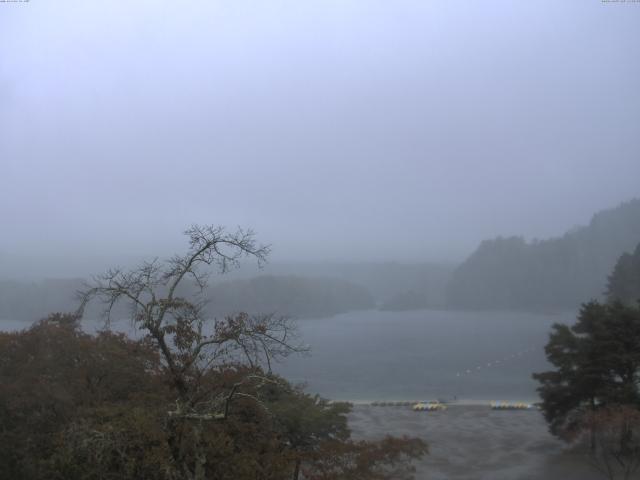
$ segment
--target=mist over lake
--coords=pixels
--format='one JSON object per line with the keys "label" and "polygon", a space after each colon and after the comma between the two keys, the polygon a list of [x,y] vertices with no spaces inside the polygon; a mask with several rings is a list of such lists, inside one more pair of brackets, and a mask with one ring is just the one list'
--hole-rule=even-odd
{"label": "mist over lake", "polygon": [[591,480],[640,477],[640,0],[453,1],[449,0],[219,0],[115,2],[0,0],[0,480]]}

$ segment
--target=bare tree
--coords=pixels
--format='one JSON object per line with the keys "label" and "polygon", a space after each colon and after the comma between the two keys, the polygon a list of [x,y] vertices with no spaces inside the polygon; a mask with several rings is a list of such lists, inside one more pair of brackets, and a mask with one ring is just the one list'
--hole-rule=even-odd
{"label": "bare tree", "polygon": [[[262,386],[276,381],[270,374],[273,360],[306,350],[298,342],[290,319],[271,315],[252,316],[242,313],[222,319],[209,319],[204,312],[206,301],[204,294],[212,269],[224,273],[238,265],[241,257],[255,258],[260,266],[264,263],[269,252],[269,247],[256,244],[253,232],[239,229],[231,234],[221,227],[194,225],[185,232],[189,239],[189,250],[183,255],[177,255],[164,262],[154,259],[129,270],[113,269],[97,277],[79,293],[80,305],[78,314],[82,315],[87,304],[96,298],[104,304],[104,315],[108,327],[114,306],[122,301],[130,307],[132,322],[158,349],[176,395],[176,407],[168,413],[168,426],[176,433],[171,450],[183,477],[196,479],[204,477],[203,465],[206,461],[201,451],[185,453],[180,436],[186,422],[191,425],[190,434],[197,438],[201,433],[203,420],[225,420],[229,414],[231,402],[238,397],[250,397],[260,404],[259,391]],[[232,385],[223,387],[211,380],[215,372],[241,365],[248,373]],[[190,280],[196,285],[196,293],[187,299],[179,294]]]}

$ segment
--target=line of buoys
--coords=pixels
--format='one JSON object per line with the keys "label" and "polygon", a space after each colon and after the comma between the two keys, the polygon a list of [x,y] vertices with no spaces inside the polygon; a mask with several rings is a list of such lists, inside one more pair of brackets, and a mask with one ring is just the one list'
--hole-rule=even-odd
{"label": "line of buoys", "polygon": [[401,401],[396,402],[390,401],[391,402],[381,401],[375,401],[370,404],[373,406],[379,406],[383,407],[388,406],[410,406],[419,402]]}
{"label": "line of buoys", "polygon": [[[501,359],[497,359],[491,362],[487,362],[485,368],[495,367],[503,363],[507,363],[509,360],[516,359],[522,356],[535,350],[532,346],[522,351],[506,356]],[[456,377],[473,374],[483,369],[483,365],[478,365],[474,368],[470,368],[456,373]]]}

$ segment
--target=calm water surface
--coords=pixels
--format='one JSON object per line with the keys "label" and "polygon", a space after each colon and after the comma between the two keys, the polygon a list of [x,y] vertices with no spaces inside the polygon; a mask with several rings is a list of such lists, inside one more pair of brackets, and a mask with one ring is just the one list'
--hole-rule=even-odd
{"label": "calm water surface", "polygon": [[[298,320],[302,341],[311,347],[311,355],[290,357],[273,368],[292,382],[306,383],[309,391],[337,400],[367,401],[380,400],[415,400],[436,398],[486,400],[537,400],[536,385],[530,373],[549,369],[543,349],[553,322],[573,323],[575,315],[571,313],[550,315],[504,312],[469,312],[424,310],[408,312],[361,311],[338,315],[330,318]],[[5,330],[21,329],[29,324],[2,319],[0,326]],[[129,323],[123,321],[113,327],[130,332]],[[95,325],[88,324],[86,330],[95,330]]]}
{"label": "calm water surface", "polygon": [[301,335],[312,349],[311,356],[290,358],[276,367],[277,371],[294,382],[307,382],[309,390],[333,399],[370,401],[375,400],[411,400],[441,398],[537,401],[536,384],[531,377],[532,373],[550,368],[543,351],[553,322],[572,323],[575,315],[571,313],[553,315],[495,312],[463,312],[426,310],[409,312],[391,312],[369,311],[348,313],[325,319],[307,319],[298,322]]}

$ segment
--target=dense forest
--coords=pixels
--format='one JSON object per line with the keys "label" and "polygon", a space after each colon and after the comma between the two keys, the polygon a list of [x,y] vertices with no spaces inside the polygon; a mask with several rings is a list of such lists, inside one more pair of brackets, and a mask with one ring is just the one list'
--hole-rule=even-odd
{"label": "dense forest", "polygon": [[633,250],[640,241],[640,199],[635,199],[612,209],[602,211],[594,215],[589,225],[571,230],[561,237],[540,241],[527,242],[521,237],[499,238],[483,241],[474,253],[456,269],[448,286],[447,296],[449,306],[458,308],[505,309],[555,309],[574,308],[586,299],[600,299],[605,295],[607,277],[622,254]]}
{"label": "dense forest", "polygon": [[633,253],[625,252],[618,260],[613,271],[608,279],[607,292],[607,297],[610,302],[617,301],[627,305],[635,305],[640,299],[640,244],[639,242]]}

